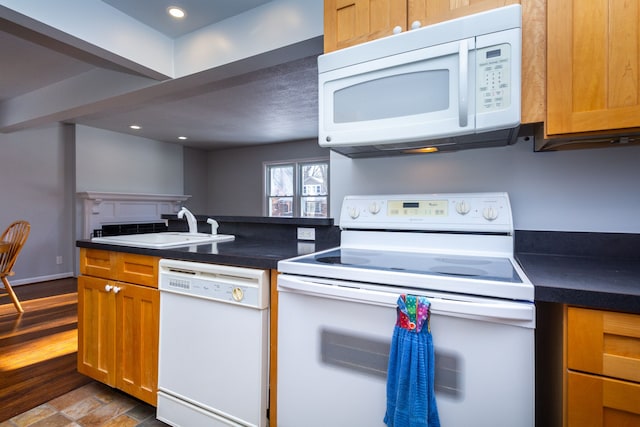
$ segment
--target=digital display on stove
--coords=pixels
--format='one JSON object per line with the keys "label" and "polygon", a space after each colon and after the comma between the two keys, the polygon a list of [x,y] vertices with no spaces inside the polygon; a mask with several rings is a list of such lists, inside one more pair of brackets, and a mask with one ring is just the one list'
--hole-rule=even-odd
{"label": "digital display on stove", "polygon": [[446,200],[411,201],[393,200],[388,200],[388,216],[402,216],[425,217],[446,217],[448,214],[448,201]]}

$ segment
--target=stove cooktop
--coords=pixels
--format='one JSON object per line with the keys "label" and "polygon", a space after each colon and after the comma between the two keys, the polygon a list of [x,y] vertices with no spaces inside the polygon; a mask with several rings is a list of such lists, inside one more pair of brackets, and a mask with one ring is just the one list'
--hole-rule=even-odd
{"label": "stove cooktop", "polygon": [[343,266],[362,269],[411,273],[426,275],[447,276],[462,278],[469,280],[485,280],[515,283],[523,283],[510,260],[505,258],[474,256],[464,256],[444,254],[414,253],[337,248],[332,250],[309,255],[298,259],[293,262],[339,268]]}
{"label": "stove cooktop", "polygon": [[534,288],[513,257],[513,224],[508,193],[458,193],[454,194],[418,194],[355,196],[346,196],[343,202],[340,219],[341,235],[341,247],[280,261],[277,268],[281,273],[300,276],[331,285],[352,287],[371,285],[393,286],[526,301],[534,301]]}

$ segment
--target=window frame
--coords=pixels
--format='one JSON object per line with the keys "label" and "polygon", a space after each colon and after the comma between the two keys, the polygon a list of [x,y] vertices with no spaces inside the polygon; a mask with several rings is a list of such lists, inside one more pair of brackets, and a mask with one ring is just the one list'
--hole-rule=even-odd
{"label": "window frame", "polygon": [[[262,209],[263,215],[267,217],[272,217],[270,214],[270,197],[273,197],[269,194],[270,178],[270,168],[273,167],[293,166],[293,210],[293,218],[301,218],[303,197],[311,197],[303,194],[303,184],[301,181],[301,170],[303,166],[311,164],[325,163],[327,166],[326,178],[327,182],[326,186],[327,190],[327,195],[318,197],[326,197],[327,209],[327,216],[317,218],[328,218],[330,210],[330,190],[329,186],[330,168],[330,157],[319,157],[315,158],[310,158],[294,159],[274,161],[263,161],[263,186]],[[291,217],[282,217],[286,219]]]}

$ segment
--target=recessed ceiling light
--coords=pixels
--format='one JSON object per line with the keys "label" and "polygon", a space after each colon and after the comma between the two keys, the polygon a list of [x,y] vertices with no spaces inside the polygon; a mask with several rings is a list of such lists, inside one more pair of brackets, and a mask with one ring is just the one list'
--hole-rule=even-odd
{"label": "recessed ceiling light", "polygon": [[175,6],[170,6],[167,10],[170,15],[175,18],[183,18],[187,15],[186,14],[183,9],[180,8]]}
{"label": "recessed ceiling light", "polygon": [[189,139],[185,136],[179,136],[178,139],[181,140],[186,140]]}
{"label": "recessed ceiling light", "polygon": [[142,127],[138,125],[130,125],[129,127],[132,129],[136,130],[140,130]]}

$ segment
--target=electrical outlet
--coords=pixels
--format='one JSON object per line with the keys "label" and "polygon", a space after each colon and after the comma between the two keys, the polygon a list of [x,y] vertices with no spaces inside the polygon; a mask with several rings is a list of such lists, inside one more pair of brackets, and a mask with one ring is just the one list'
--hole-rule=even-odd
{"label": "electrical outlet", "polygon": [[304,228],[300,227],[298,228],[297,229],[297,236],[298,240],[315,240],[315,228]]}
{"label": "electrical outlet", "polygon": [[61,256],[56,256],[56,264],[59,265],[63,263],[63,257]]}

